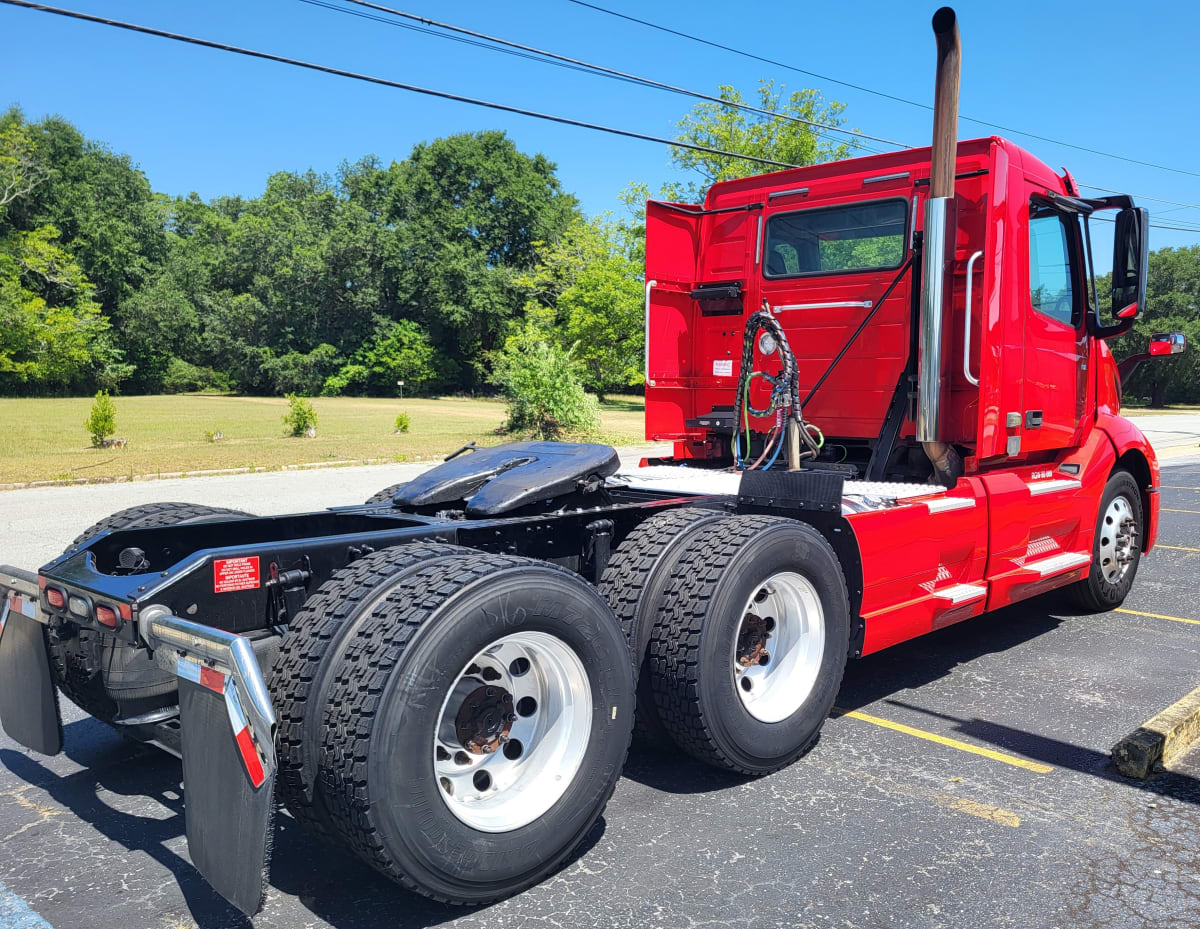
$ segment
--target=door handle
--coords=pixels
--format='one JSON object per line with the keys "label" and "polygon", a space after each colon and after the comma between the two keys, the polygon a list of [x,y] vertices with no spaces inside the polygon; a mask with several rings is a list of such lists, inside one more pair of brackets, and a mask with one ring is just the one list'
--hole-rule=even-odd
{"label": "door handle", "polygon": [[1043,411],[1039,410],[1030,410],[1025,412],[1025,428],[1032,429],[1040,428],[1043,423]]}
{"label": "door handle", "polygon": [[973,281],[973,269],[975,261],[983,256],[983,251],[979,250],[972,255],[968,261],[966,269],[966,284],[963,357],[963,373],[966,380],[974,386],[979,387],[979,380],[972,375],[970,368],[971,333],[972,311]]}

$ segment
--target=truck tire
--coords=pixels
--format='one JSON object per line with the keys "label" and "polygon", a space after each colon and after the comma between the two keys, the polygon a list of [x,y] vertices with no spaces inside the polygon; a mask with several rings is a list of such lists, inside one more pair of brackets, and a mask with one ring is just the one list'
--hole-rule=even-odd
{"label": "truck tire", "polygon": [[410,573],[358,627],[341,660],[325,709],[321,773],[330,811],[343,840],[366,861],[403,886],[445,903],[484,904],[517,893],[554,872],[596,823],[617,782],[628,747],[634,703],[633,673],[624,636],[604,598],[578,576],[558,566],[518,557],[472,553],[422,566]]}
{"label": "truck tire", "polygon": [[407,482],[401,482],[386,487],[369,497],[364,503],[365,505],[384,504],[391,504],[395,493]]}
{"label": "truck tire", "polygon": [[1075,603],[1088,612],[1097,613],[1107,612],[1121,605],[1131,589],[1140,563],[1141,551],[1140,535],[1143,522],[1141,492],[1137,482],[1131,473],[1122,469],[1113,472],[1106,485],[1099,508],[1093,548],[1093,559],[1088,576],[1070,586],[1068,592]]}
{"label": "truck tire", "polygon": [[851,627],[849,600],[842,568],[831,546],[815,528],[793,520],[765,516],[737,516],[693,534],[679,557],[663,597],[664,609],[650,640],[651,682],[660,719],[680,748],[710,765],[745,774],[762,775],[786,766],[812,748],[836,698],[844,670]]}
{"label": "truck tire", "polygon": [[[110,724],[120,716],[131,716],[169,705],[177,688],[175,675],[159,667],[145,650],[118,641],[115,637],[92,630],[77,629],[74,642],[48,633],[47,640],[53,674],[62,694],[90,715]],[[72,541],[71,548],[81,545],[102,531],[174,525],[237,518],[249,518],[252,514],[241,511],[198,504],[168,502],[133,506],[116,512],[89,527]]]}
{"label": "truck tire", "polygon": [[278,792],[294,817],[328,836],[332,833],[317,777],[321,740],[321,723],[334,668],[339,662],[347,638],[411,570],[449,556],[470,553],[470,549],[450,544],[419,542],[376,551],[335,572],[307,601],[291,623],[267,677],[267,685],[277,712]]}
{"label": "truck tire", "polygon": [[691,507],[683,507],[658,513],[643,522],[626,537],[614,552],[597,588],[613,609],[626,634],[637,675],[637,703],[633,738],[648,747],[661,748],[673,747],[674,743],[658,718],[651,687],[647,649],[651,632],[658,620],[664,590],[686,541],[698,530],[726,517],[724,512]]}

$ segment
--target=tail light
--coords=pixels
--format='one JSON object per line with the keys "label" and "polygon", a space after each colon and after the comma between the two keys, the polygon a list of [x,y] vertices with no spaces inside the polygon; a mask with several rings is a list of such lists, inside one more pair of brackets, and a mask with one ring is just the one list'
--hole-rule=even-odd
{"label": "tail light", "polygon": [[45,591],[46,599],[50,606],[57,609],[65,609],[67,605],[67,598],[65,592],[57,588],[46,586]]}
{"label": "tail light", "polygon": [[101,624],[110,628],[116,628],[119,623],[119,618],[116,611],[112,607],[104,605],[98,605],[95,610],[95,619]]}

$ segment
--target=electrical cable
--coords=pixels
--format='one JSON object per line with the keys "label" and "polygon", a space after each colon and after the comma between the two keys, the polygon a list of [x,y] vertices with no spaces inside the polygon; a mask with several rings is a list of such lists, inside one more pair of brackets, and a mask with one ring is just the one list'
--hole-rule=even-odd
{"label": "electrical cable", "polygon": [[[927,110],[934,109],[931,105],[810,71],[773,59],[762,56],[629,15],[583,0],[568,0],[576,5],[737,55],[874,95]],[[1153,163],[1060,140],[960,114],[959,119],[1018,135],[1080,151],[1143,166],[1199,178],[1200,172]]]}
{"label": "electrical cable", "polygon": [[483,42],[469,41],[468,44],[504,52],[511,50],[521,53],[517,56],[562,66],[711,102],[727,108],[732,108],[807,125],[827,133],[834,132],[901,148],[912,147],[903,143],[837,126],[769,110],[749,104],[726,100],[719,97],[575,58],[418,15],[365,0],[343,0],[345,2],[423,24],[434,29],[423,29],[342,7],[327,0],[300,0],[300,2],[405,28],[412,28],[423,33],[461,41],[454,36],[447,36],[433,30],[440,29]]}
{"label": "electrical cable", "polygon": [[799,166],[756,156],[752,156],[583,121],[405,83],[275,54],[126,22],[22,0],[0,0],[3,4],[107,26],[297,67],[415,93],[615,135],[783,168],[790,168]]}

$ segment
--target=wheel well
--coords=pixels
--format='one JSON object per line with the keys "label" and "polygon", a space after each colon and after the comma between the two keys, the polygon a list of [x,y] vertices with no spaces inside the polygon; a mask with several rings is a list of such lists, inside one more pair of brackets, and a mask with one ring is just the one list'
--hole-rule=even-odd
{"label": "wheel well", "polygon": [[1144,454],[1139,449],[1130,449],[1119,457],[1113,468],[1113,473],[1119,470],[1129,471],[1139,486],[1142,506],[1142,522],[1141,531],[1143,540],[1148,538],[1150,527],[1150,490],[1153,481],[1150,466]]}

